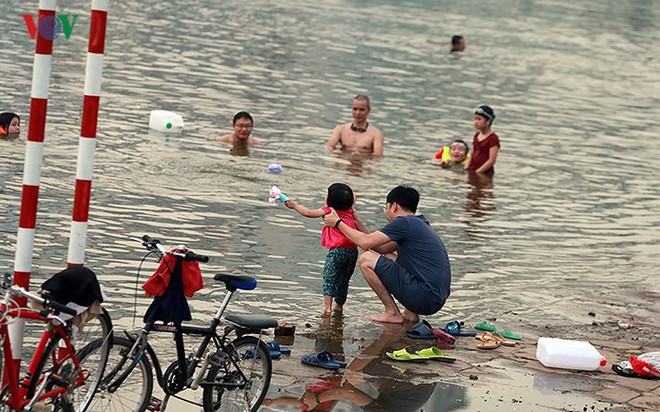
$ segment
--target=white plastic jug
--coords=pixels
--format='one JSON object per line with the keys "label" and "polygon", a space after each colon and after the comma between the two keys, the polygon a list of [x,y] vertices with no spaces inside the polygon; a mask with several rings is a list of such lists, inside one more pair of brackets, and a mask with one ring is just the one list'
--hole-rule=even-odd
{"label": "white plastic jug", "polygon": [[153,110],[150,115],[149,126],[152,129],[160,132],[169,133],[180,133],[184,126],[183,118],[179,115],[173,112],[162,110]]}
{"label": "white plastic jug", "polygon": [[537,359],[546,367],[560,368],[593,371],[606,364],[606,359],[588,342],[542,337],[538,339],[536,355]]}

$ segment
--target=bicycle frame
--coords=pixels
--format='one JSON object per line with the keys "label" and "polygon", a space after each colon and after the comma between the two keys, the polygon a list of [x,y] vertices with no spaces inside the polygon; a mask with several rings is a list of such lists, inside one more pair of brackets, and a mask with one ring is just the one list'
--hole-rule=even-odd
{"label": "bicycle frame", "polygon": [[[177,362],[181,365],[186,365],[186,376],[179,376],[180,382],[192,389],[197,389],[204,374],[209,360],[209,356],[204,356],[207,352],[209,345],[213,339],[216,351],[222,351],[227,353],[227,336],[233,331],[242,327],[232,325],[226,326],[223,335],[217,335],[217,329],[221,322],[222,317],[235,291],[228,291],[219,309],[213,318],[209,327],[205,327],[177,324],[173,325],[149,323],[145,324],[139,337],[135,338],[127,334],[128,338],[134,342],[133,348],[142,354],[147,353],[153,364],[159,386],[164,390],[167,395],[174,396],[168,388],[156,353],[148,342],[148,336],[150,332],[174,334],[177,353]],[[183,335],[199,336],[203,338],[191,360],[187,357],[183,340]],[[138,356],[131,366],[121,375],[115,379],[107,386],[112,393],[119,387],[128,376],[139,361]],[[124,366],[122,362],[107,376],[114,378],[114,374]],[[247,380],[241,369],[236,365],[234,360],[230,357],[230,361],[236,366],[243,379]],[[196,377],[195,371],[203,358],[204,362]],[[242,329],[245,333],[256,333],[256,330]],[[238,386],[229,383],[216,385]],[[258,336],[261,337],[261,329]]]}
{"label": "bicycle frame", "polygon": [[[277,321],[273,319],[247,315],[223,315],[237,289],[250,290],[256,288],[256,279],[247,275],[216,273],[214,280],[225,284],[227,292],[217,311],[207,326],[184,325],[177,319],[166,323],[151,316],[138,333],[124,332],[127,339],[118,338],[119,356],[111,370],[107,370],[102,383],[110,400],[115,395],[124,400],[122,385],[137,375],[142,383],[146,378],[150,384],[143,385],[137,401],[138,410],[165,410],[169,399],[173,397],[201,407],[198,402],[176,395],[187,389],[195,390],[202,386],[204,394],[204,410],[209,410],[207,405],[220,393],[212,392],[224,388],[240,391],[249,391],[256,380],[259,384],[255,387],[258,398],[245,398],[254,409],[260,404],[270,381],[272,365],[270,353],[266,344],[261,338],[265,330],[277,326]],[[168,255],[173,256],[180,260],[207,262],[208,257],[197,254],[182,246],[167,252],[158,240],[145,235],[139,241],[161,261]],[[148,339],[151,333],[169,333],[174,335],[176,350],[176,359],[163,370],[157,356]],[[251,350],[255,359],[262,359],[260,368],[264,368],[263,380],[250,369],[245,369],[245,353]],[[201,343],[194,346],[194,351],[187,354],[183,335],[201,337]],[[164,390],[165,397],[162,401],[152,396],[152,375],[155,370],[157,384]],[[218,368],[222,368],[228,379],[218,379]],[[221,325],[225,326],[221,332],[217,330]],[[141,372],[148,367],[149,373]],[[175,264],[166,260],[167,265]],[[174,272],[168,265],[167,270]],[[232,333],[236,334],[235,340]]]}
{"label": "bicycle frame", "polygon": [[[8,396],[7,405],[11,408],[17,410],[29,409],[37,402],[54,397],[65,392],[69,388],[59,386],[42,394],[50,375],[45,377],[33,393],[28,393],[31,386],[31,380],[44,352],[46,346],[54,336],[59,335],[65,344],[65,348],[60,348],[57,354],[59,363],[70,358],[73,362],[78,374],[75,385],[80,386],[85,379],[79,362],[75,355],[75,350],[63,326],[58,321],[26,308],[12,308],[6,309],[6,305],[2,302],[0,309],[3,316],[0,322],[0,335],[3,340],[4,371],[2,397]],[[17,318],[40,321],[45,323],[45,329],[42,334],[26,373],[19,386],[20,359],[14,359],[8,331],[7,317]]]}

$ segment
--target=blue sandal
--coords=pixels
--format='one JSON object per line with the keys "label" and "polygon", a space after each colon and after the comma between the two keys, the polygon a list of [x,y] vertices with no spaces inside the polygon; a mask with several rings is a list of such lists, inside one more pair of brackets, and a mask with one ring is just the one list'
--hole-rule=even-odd
{"label": "blue sandal", "polygon": [[346,363],[341,361],[337,361],[331,353],[327,351],[323,351],[311,354],[302,356],[301,361],[306,364],[332,370],[336,370],[340,368],[340,367],[344,368],[348,365]]}
{"label": "blue sandal", "polygon": [[476,336],[476,330],[468,328],[462,328],[464,323],[454,320],[455,321],[448,322],[443,328],[444,331],[452,335],[457,336]]}
{"label": "blue sandal", "polygon": [[266,344],[271,352],[271,358],[272,356],[272,352],[278,352],[282,354],[280,355],[290,355],[291,353],[291,349],[289,348],[284,347],[280,347],[279,342],[278,344],[277,340],[272,340]]}
{"label": "blue sandal", "polygon": [[436,339],[437,337],[433,332],[433,328],[426,320],[422,320],[416,324],[409,329],[406,333],[409,338],[416,339]]}

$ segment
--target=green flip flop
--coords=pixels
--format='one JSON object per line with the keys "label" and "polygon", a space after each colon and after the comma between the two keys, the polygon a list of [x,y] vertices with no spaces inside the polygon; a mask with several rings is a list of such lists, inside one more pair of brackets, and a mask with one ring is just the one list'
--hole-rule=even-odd
{"label": "green flip flop", "polygon": [[482,322],[475,325],[475,328],[480,330],[494,332],[497,330],[495,326],[493,324],[486,322]]}
{"label": "green flip flop", "polygon": [[412,354],[408,352],[406,348],[405,348],[391,352],[386,352],[386,356],[393,360],[398,361],[403,361],[419,363],[426,363],[429,358],[425,356],[421,356],[417,354]]}
{"label": "green flip flop", "polygon": [[509,330],[507,329],[501,329],[503,330],[498,330],[495,332],[499,334],[503,337],[509,339],[518,340],[522,340],[522,336],[520,335],[515,334]]}
{"label": "green flip flop", "polygon": [[430,347],[416,352],[417,355],[436,361],[448,363],[452,363],[456,361],[455,357],[445,355],[441,350],[436,347]]}

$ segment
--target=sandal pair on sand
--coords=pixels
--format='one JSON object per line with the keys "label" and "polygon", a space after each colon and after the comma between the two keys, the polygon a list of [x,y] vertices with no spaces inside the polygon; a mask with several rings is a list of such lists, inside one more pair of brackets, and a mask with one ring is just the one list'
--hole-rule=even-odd
{"label": "sandal pair on sand", "polygon": [[386,352],[386,356],[395,361],[402,361],[418,363],[425,363],[429,360],[437,361],[447,363],[452,363],[456,361],[455,357],[445,355],[441,350],[436,347],[431,347],[417,351],[413,354],[409,352],[405,348],[391,352]]}
{"label": "sandal pair on sand", "polygon": [[482,349],[497,349],[500,345],[509,346],[516,346],[517,342],[513,340],[508,339],[499,333],[497,332],[485,332],[481,335],[475,338],[481,341],[477,346],[477,348]]}
{"label": "sandal pair on sand", "polygon": [[493,324],[486,322],[482,322],[475,325],[475,329],[490,332],[497,333],[501,335],[506,339],[521,340],[522,336],[514,333],[507,329],[503,329],[499,330]]}

